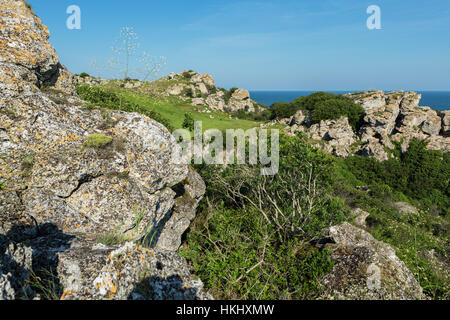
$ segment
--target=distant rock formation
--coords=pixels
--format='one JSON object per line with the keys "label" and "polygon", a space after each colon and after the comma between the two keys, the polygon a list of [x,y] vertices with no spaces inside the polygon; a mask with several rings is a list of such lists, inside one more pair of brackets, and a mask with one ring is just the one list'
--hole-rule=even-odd
{"label": "distant rock formation", "polygon": [[450,140],[449,136],[450,122],[450,111],[438,113],[428,107],[419,106],[421,95],[413,92],[397,92],[385,93],[381,91],[349,94],[345,95],[365,108],[365,113],[362,126],[357,133],[353,131],[346,118],[335,120],[323,121],[319,124],[310,126],[308,118],[300,111],[290,119],[283,119],[278,122],[290,125],[286,132],[293,134],[297,131],[305,132],[315,141],[320,141],[316,145],[335,155],[345,157],[353,153],[375,158],[381,161],[389,159],[389,149],[395,149],[394,142],[401,143],[402,152],[406,152],[412,139],[427,140],[429,149],[450,152]]}
{"label": "distant rock formation", "polygon": [[[0,208],[0,299],[38,297],[31,287],[26,287],[26,280],[31,277],[31,267],[36,273],[45,270],[51,272],[66,298],[80,299],[167,298],[208,298],[202,291],[202,283],[191,278],[184,260],[175,253],[166,253],[145,249],[137,245],[95,245],[100,237],[118,238],[133,242],[139,240],[150,242],[160,250],[176,251],[181,243],[181,237],[195,216],[195,209],[205,191],[201,178],[186,165],[180,165],[173,161],[181,156],[181,149],[167,129],[162,125],[143,115],[116,111],[87,110],[76,95],[73,76],[61,65],[55,51],[48,41],[49,34],[47,29],[22,0],[3,0],[0,5]],[[149,297],[137,290],[142,281],[154,289]],[[171,188],[184,182],[184,191],[178,194]],[[120,260],[122,267],[114,263]]]}
{"label": "distant rock formation", "polygon": [[180,96],[184,98],[192,98],[192,104],[198,106],[205,105],[215,110],[226,111],[237,111],[242,110],[248,112],[254,112],[256,103],[251,100],[250,93],[244,89],[235,89],[227,98],[227,93],[225,90],[217,88],[214,80],[212,76],[207,74],[199,74],[193,71],[184,71],[177,74],[173,73],[161,80],[176,82],[174,84],[169,86],[165,92],[165,94],[170,95]]}
{"label": "distant rock formation", "polygon": [[[217,88],[214,80],[212,76],[207,74],[199,74],[193,71],[184,71],[177,74],[171,73],[165,77],[152,82],[152,93],[158,96],[175,96],[185,101],[189,102],[194,106],[206,106],[213,110],[228,112],[234,112],[238,111],[253,112],[258,111],[260,107],[258,103],[254,102],[251,98],[249,91],[244,89],[234,89],[228,90]],[[83,77],[79,76],[75,76],[76,83],[83,83],[91,86],[100,85],[105,85],[116,80],[101,79],[88,76]],[[123,85],[127,89],[142,88],[145,83],[138,80],[127,79]]]}

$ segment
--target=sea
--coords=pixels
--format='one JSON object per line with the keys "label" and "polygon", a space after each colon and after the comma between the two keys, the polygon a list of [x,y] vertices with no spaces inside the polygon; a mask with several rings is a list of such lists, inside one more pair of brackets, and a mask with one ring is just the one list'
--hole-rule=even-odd
{"label": "sea", "polygon": [[[316,91],[266,91],[256,90],[250,92],[252,100],[265,105],[269,106],[276,102],[290,102],[299,97],[309,95]],[[419,106],[427,106],[435,110],[443,111],[450,110],[450,91],[420,91],[410,90],[422,94],[422,99]],[[358,89],[354,91],[326,91],[332,93],[339,94],[343,94],[353,92],[358,92]],[[365,90],[360,90],[360,92]]]}

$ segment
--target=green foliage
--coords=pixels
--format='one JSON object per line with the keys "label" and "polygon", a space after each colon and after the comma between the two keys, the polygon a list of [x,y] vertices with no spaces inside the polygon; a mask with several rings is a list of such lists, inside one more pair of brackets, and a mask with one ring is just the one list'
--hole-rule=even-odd
{"label": "green foliage", "polygon": [[82,72],[79,76],[82,78],[90,77],[90,75],[88,73],[84,72]]}
{"label": "green foliage", "polygon": [[288,118],[294,115],[298,110],[302,110],[310,116],[312,124],[317,123],[323,120],[336,120],[343,116],[348,118],[350,124],[353,128],[355,130],[359,129],[364,113],[364,108],[356,104],[350,99],[341,95],[323,92],[317,92],[307,96],[298,98],[289,103],[281,102],[273,104],[270,108],[272,114],[271,119],[282,118]]}
{"label": "green foliage", "polygon": [[[425,293],[434,299],[448,299],[450,291],[450,278],[445,266],[448,261],[449,228],[450,224],[448,212],[450,204],[448,195],[449,157],[439,152],[426,150],[426,144],[419,141],[412,141],[409,150],[399,158],[381,162],[368,158],[358,156],[337,160],[332,181],[334,193],[346,202],[348,206],[360,208],[369,212],[370,216],[367,221],[369,231],[377,239],[392,245],[396,250],[397,255],[407,266],[424,289]],[[399,201],[410,203],[419,209],[419,213],[406,213],[400,214],[394,203]],[[357,186],[367,186],[369,191],[360,190]],[[432,251],[434,256],[430,256]]]}
{"label": "green foliage", "polygon": [[420,201],[424,207],[431,208],[435,208],[442,216],[448,216],[450,208],[450,191],[449,187],[450,165],[450,156],[448,153],[444,154],[440,151],[426,150],[426,141],[412,140],[408,150],[398,158],[392,158],[384,162],[380,162],[374,159],[358,156],[349,157],[346,161],[349,170],[362,181],[372,185],[376,184],[378,185],[383,184],[398,192],[405,194],[407,196]]}
{"label": "green foliage", "polygon": [[182,76],[184,79],[189,81],[193,77],[192,70],[188,70],[190,71],[186,71],[182,73]]}
{"label": "green foliage", "polygon": [[183,95],[188,97],[191,98],[195,98],[194,90],[190,87],[187,87],[183,89]]}
{"label": "green foliage", "polygon": [[102,134],[93,134],[86,137],[86,140],[83,145],[86,148],[104,148],[110,144],[113,140],[113,138],[109,136]]}
{"label": "green foliage", "polygon": [[182,250],[182,254],[193,262],[195,271],[213,292],[217,298],[230,299],[310,299],[316,297],[320,291],[318,279],[333,267],[328,252],[311,246],[311,242],[323,238],[327,228],[344,220],[347,215],[343,202],[330,194],[332,168],[333,158],[307,144],[302,138],[280,136],[280,171],[276,177],[265,177],[260,175],[259,166],[229,166],[226,170],[210,166],[201,166],[197,168],[207,184],[207,202],[202,205],[200,214],[187,238],[187,245]]}
{"label": "green foliage", "polygon": [[224,94],[224,100],[226,104],[228,104],[232,96],[232,95],[239,89],[234,87],[229,90],[224,89],[220,89],[224,92],[225,96]]}
{"label": "green foliage", "polygon": [[193,132],[194,130],[194,123],[195,121],[190,113],[185,113],[185,116],[182,127],[189,130],[189,131]]}
{"label": "green foliage", "polygon": [[129,112],[136,112],[145,115],[162,124],[170,131],[174,130],[169,121],[158,113],[143,107],[138,104],[134,103],[118,94],[105,88],[85,85],[77,86],[77,91],[80,98],[88,102],[88,106],[94,108],[97,106],[113,110],[119,110]]}

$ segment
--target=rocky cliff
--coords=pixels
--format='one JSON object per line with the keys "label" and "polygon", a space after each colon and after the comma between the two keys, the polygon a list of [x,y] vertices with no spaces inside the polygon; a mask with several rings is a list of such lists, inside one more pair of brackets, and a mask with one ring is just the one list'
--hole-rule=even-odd
{"label": "rocky cliff", "polygon": [[301,110],[291,118],[280,121],[288,125],[287,132],[291,134],[297,131],[303,132],[310,136],[318,145],[326,151],[344,157],[354,153],[382,160],[387,160],[389,156],[389,151],[395,148],[394,143],[399,143],[403,152],[407,150],[411,139],[427,140],[429,149],[450,152],[450,139],[449,135],[450,121],[450,111],[438,112],[428,107],[419,106],[421,95],[414,92],[397,92],[385,93],[381,91],[350,94],[346,95],[356,103],[361,105],[365,110],[362,126],[356,133],[349,124],[346,118],[325,121],[311,126],[307,118]]}
{"label": "rocky cliff", "polygon": [[[204,194],[204,184],[199,176],[185,165],[175,164],[181,151],[174,139],[164,126],[140,114],[111,111],[87,110],[76,95],[73,76],[65,69],[49,42],[49,32],[38,17],[31,11],[23,0],[4,0],[0,4],[0,223],[0,299],[29,298],[46,298],[37,288],[36,281],[52,281],[56,296],[67,299],[167,299],[173,298],[198,299],[211,298],[203,290],[201,282],[192,278],[183,259],[174,252],[181,245],[181,237],[195,216],[195,209]],[[178,194],[171,189],[179,183],[184,193]],[[135,242],[151,245],[155,250],[146,249]]]}

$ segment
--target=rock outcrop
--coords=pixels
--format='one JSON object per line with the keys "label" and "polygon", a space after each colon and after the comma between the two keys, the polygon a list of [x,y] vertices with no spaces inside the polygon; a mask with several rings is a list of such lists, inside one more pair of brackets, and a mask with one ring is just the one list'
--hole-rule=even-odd
{"label": "rock outcrop", "polygon": [[419,106],[421,95],[413,92],[397,92],[385,93],[381,91],[349,94],[345,95],[365,109],[363,121],[361,126],[357,132],[353,132],[352,128],[342,119],[325,121],[311,126],[309,119],[301,110],[289,119],[277,120],[278,123],[290,125],[286,130],[288,134],[293,134],[298,131],[305,133],[314,140],[321,141],[316,145],[330,153],[344,157],[354,153],[384,161],[389,158],[390,151],[396,148],[395,143],[400,143],[402,152],[406,152],[412,139],[424,140],[428,141],[428,150],[441,150],[445,152],[450,152],[450,140],[449,136],[450,122],[450,111],[444,111],[439,114],[430,108]]}
{"label": "rock outcrop", "polygon": [[[177,250],[181,242],[181,237],[195,216],[195,208],[205,192],[198,176],[194,185],[189,185],[185,193],[178,194],[171,188],[194,174],[179,161],[181,149],[167,129],[159,123],[143,115],[116,111],[87,110],[76,95],[73,76],[61,65],[55,51],[48,42],[49,34],[47,29],[22,0],[4,0],[0,5],[0,169],[0,202],[2,210],[0,214],[0,238],[10,247],[22,243],[14,231],[22,227],[30,237],[22,245],[25,251],[33,249],[32,269],[45,269],[36,252],[44,257],[55,248],[47,244],[56,233],[43,230],[54,230],[75,240],[66,242],[57,250],[60,254],[52,270],[65,291],[72,290],[73,294],[65,297],[94,299],[107,297],[99,294],[90,277],[99,275],[101,270],[109,270],[106,259],[112,250],[129,250],[128,268],[111,281],[118,287],[116,298],[127,298],[131,287],[139,282],[140,269],[134,269],[141,258],[140,247],[127,245],[104,248],[100,255],[91,244],[103,236],[135,241],[151,238],[152,244],[160,250]],[[18,286],[30,271],[30,262],[14,258],[12,253],[10,258],[0,264],[0,294],[6,298],[17,298],[25,295]],[[149,277],[175,277],[177,272],[181,272],[173,284],[190,281],[188,272],[181,267],[170,270],[172,262],[178,266],[186,263],[176,254],[165,254],[153,251],[155,256],[164,255],[165,272],[151,274],[152,266],[158,261],[144,255],[141,262],[149,267]],[[64,280],[72,264],[62,264],[66,253],[73,260],[93,259],[98,264],[79,286],[80,294]],[[157,287],[171,286],[162,278]],[[162,295],[157,294],[143,297],[151,299]],[[187,294],[185,298],[195,296]]]}
{"label": "rock outcrop", "polygon": [[321,121],[321,123],[311,126],[308,131],[312,139],[316,140],[325,141],[325,144],[318,144],[319,146],[323,146],[328,152],[333,153],[337,156],[347,157],[351,150],[351,145],[355,143],[357,138],[353,131],[353,130],[349,123],[347,118],[343,117],[338,120],[333,120]]}
{"label": "rock outcrop", "polygon": [[193,71],[183,71],[178,74],[172,73],[168,76],[162,79],[164,81],[174,82],[174,84],[169,86],[166,90],[164,94],[178,96],[187,99],[191,98],[194,105],[200,106],[201,105],[207,106],[214,110],[227,111],[237,111],[242,110],[248,112],[254,112],[255,110],[256,103],[251,100],[250,93],[244,89],[237,89],[231,92],[227,98],[227,93],[225,90],[216,88],[215,82],[212,76],[207,74],[199,74]]}
{"label": "rock outcrop", "polygon": [[326,290],[321,299],[344,300],[420,300],[427,299],[421,287],[407,267],[396,255],[394,249],[390,246],[373,238],[370,234],[347,223],[330,228],[330,237],[335,244],[329,246],[333,251],[331,258],[335,263],[333,270],[321,280]]}

